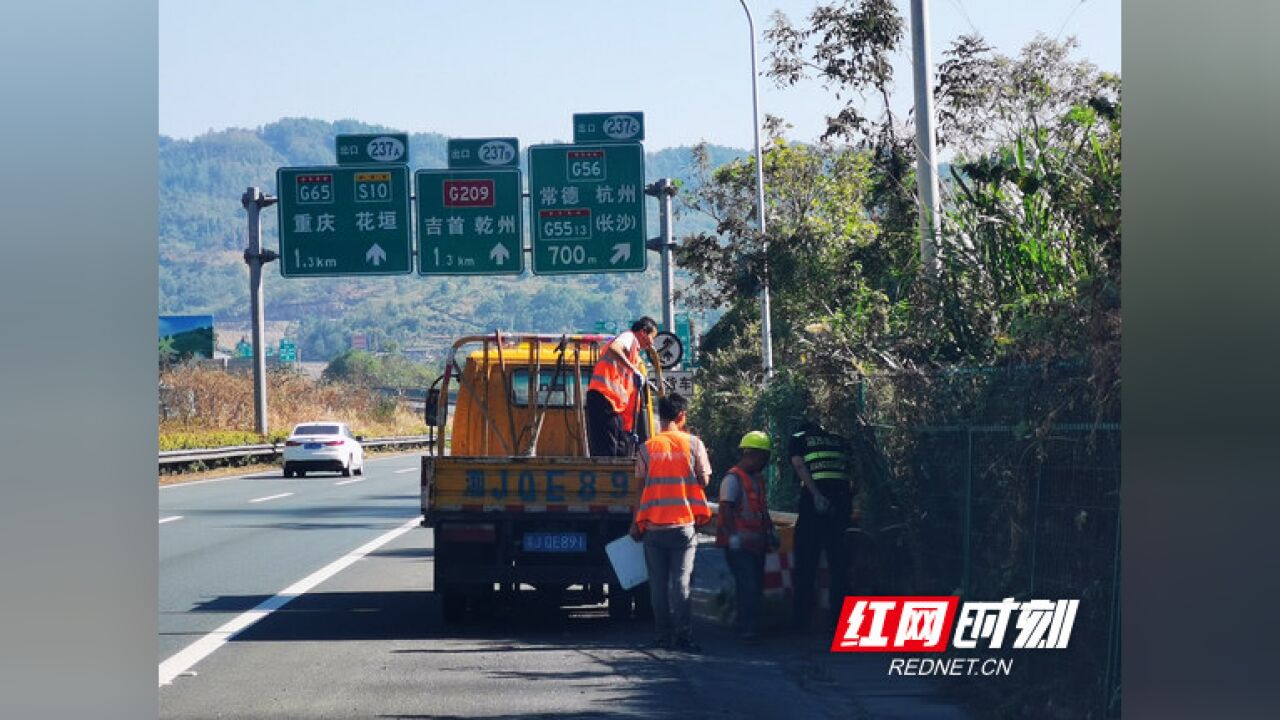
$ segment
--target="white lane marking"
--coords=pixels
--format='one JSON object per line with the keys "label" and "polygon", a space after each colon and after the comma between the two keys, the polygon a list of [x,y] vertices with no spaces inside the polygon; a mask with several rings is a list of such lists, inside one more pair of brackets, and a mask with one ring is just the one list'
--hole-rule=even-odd
{"label": "white lane marking", "polygon": [[159,524],[163,524],[181,519],[185,516],[172,516],[159,519]]}
{"label": "white lane marking", "polygon": [[174,678],[184,673],[237,635],[274,611],[282,607],[294,599],[306,593],[360,559],[406,532],[420,525],[421,515],[369,542],[290,586],[211,632],[159,664],[159,686],[169,685]]}
{"label": "white lane marking", "polygon": [[420,468],[414,467],[393,471],[393,474],[400,474],[417,471]]}
{"label": "white lane marking", "polygon": [[257,503],[287,497],[295,494],[291,492],[288,493],[282,493],[249,500],[250,503]]}
{"label": "white lane marking", "polygon": [[359,478],[348,480],[336,482],[333,484],[336,486],[340,486],[355,483],[362,482],[367,478]]}

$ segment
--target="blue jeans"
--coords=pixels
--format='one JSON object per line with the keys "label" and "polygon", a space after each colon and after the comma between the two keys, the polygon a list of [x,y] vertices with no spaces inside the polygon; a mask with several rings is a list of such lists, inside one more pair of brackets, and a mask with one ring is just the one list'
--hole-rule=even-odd
{"label": "blue jeans", "polygon": [[726,559],[735,581],[735,594],[737,606],[737,615],[734,628],[740,632],[756,632],[759,628],[760,609],[763,597],[764,555],[744,550],[737,550],[725,548]]}
{"label": "blue jeans", "polygon": [[657,638],[661,640],[688,640],[692,639],[690,589],[696,545],[694,529],[692,525],[681,527],[648,529],[643,536],[644,551],[656,628]]}

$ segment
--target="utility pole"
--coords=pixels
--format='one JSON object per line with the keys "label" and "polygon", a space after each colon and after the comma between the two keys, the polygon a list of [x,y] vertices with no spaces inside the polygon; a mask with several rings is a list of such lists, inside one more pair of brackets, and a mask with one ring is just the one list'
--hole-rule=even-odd
{"label": "utility pole", "polygon": [[932,68],[929,45],[930,37],[927,0],[911,0],[911,21],[917,153],[917,167],[921,237],[921,261],[926,280],[931,282],[937,279],[939,272],[936,240],[940,235],[940,209],[935,148]]}
{"label": "utility pole", "polygon": [[646,187],[645,194],[658,198],[660,206],[660,233],[659,237],[649,239],[646,244],[647,249],[659,252],[661,260],[662,284],[662,317],[663,329],[669,332],[674,332],[674,301],[673,297],[674,273],[672,254],[675,244],[673,233],[672,210],[672,197],[677,193],[677,188],[669,178],[662,178]]}
{"label": "utility pole", "polygon": [[260,436],[268,433],[265,361],[264,318],[262,275],[262,265],[278,259],[278,254],[270,250],[263,250],[261,240],[260,213],[263,208],[269,207],[277,202],[277,198],[263,194],[259,188],[250,186],[242,196],[241,201],[248,214],[248,247],[244,253],[244,259],[250,270],[250,289],[254,375],[255,430]]}

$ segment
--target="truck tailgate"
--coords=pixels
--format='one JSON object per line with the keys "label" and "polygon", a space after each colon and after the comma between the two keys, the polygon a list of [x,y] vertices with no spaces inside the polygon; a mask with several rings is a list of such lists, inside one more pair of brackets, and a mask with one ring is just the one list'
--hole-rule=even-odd
{"label": "truck tailgate", "polygon": [[630,458],[531,457],[439,457],[425,456],[422,467],[422,507],[427,525],[440,513],[485,511],[496,512],[536,512],[631,513],[639,500],[640,490],[634,476],[634,460]]}

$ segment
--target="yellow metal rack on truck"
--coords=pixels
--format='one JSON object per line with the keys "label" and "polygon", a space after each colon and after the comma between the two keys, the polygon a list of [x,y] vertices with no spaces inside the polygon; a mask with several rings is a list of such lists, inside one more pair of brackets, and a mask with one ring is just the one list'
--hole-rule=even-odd
{"label": "yellow metal rack on truck", "polygon": [[[640,495],[630,457],[588,457],[585,397],[592,370],[611,335],[494,334],[459,338],[450,348],[442,375],[428,392],[427,423],[438,436],[421,465],[421,502],[424,526],[434,529],[434,586],[447,621],[461,620],[469,609],[483,608],[500,599],[535,598],[548,605],[608,602],[610,616],[627,618],[635,606],[642,614],[647,608],[647,584],[624,592],[616,582],[604,545],[626,533]],[[647,384],[638,412],[637,435],[646,439],[656,426]],[[450,396],[456,404],[450,418]]]}

